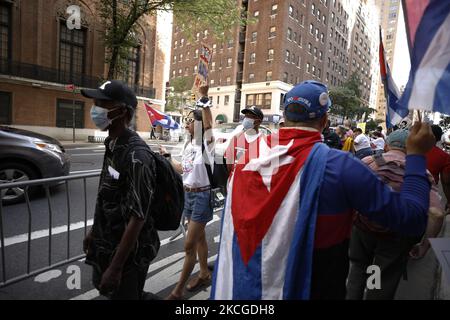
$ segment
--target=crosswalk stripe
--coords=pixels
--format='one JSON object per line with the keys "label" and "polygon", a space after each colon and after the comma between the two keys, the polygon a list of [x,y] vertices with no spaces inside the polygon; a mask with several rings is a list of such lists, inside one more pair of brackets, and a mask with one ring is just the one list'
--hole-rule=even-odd
{"label": "crosswalk stripe", "polygon": [[[149,274],[170,264],[174,263],[173,265],[157,273],[148,279],[147,280],[144,289],[146,291],[151,291],[146,289],[150,284],[152,287],[152,292],[157,293],[174,284],[178,281],[184,261],[184,252],[178,252],[170,256],[162,259],[151,264],[148,271]],[[99,296],[99,292],[96,288],[91,290],[70,299],[71,300],[90,300]],[[218,215],[214,215],[212,220],[207,223],[207,226],[215,222],[220,221],[220,217]],[[161,247],[171,242],[169,237],[161,241]],[[216,259],[217,255],[208,258],[208,262],[212,262]],[[192,273],[199,271],[199,266],[197,264]],[[175,241],[182,238],[182,234],[172,241]],[[148,284],[150,279],[156,283]],[[160,284],[160,279],[167,285]],[[163,287],[161,290],[155,291],[155,289],[160,288]],[[167,277],[168,274],[172,274],[171,277]]]}
{"label": "crosswalk stripe", "polygon": [[[147,279],[144,286],[144,291],[151,292],[156,294],[177,283],[179,279],[184,262],[184,253],[179,252],[174,254],[155,263],[149,268],[149,273],[153,272],[176,261],[176,262],[169,267],[162,270]],[[72,298],[69,300],[91,300],[100,296],[98,289],[93,289],[82,294]],[[212,262],[217,258],[217,254],[208,258],[208,262]],[[197,264],[191,273],[195,273],[199,271],[199,265]]]}

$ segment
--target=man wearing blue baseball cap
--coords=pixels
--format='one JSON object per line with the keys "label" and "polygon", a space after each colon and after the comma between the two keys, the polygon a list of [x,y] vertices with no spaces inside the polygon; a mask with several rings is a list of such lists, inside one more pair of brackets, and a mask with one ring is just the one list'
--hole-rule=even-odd
{"label": "man wearing blue baseball cap", "polygon": [[315,81],[306,81],[298,84],[286,94],[283,104],[285,125],[279,132],[261,140],[258,157],[247,164],[237,165],[229,181],[229,189],[222,220],[222,233],[211,293],[212,299],[346,299],[346,283],[349,267],[348,250],[354,209],[370,220],[401,234],[420,235],[425,229],[429,204],[430,183],[426,173],[425,153],[435,144],[429,124],[415,123],[407,142],[407,152],[404,182],[401,192],[394,192],[371,172],[362,162],[346,152],[329,148],[322,142],[321,133],[327,124],[329,109],[332,105],[326,84]]}

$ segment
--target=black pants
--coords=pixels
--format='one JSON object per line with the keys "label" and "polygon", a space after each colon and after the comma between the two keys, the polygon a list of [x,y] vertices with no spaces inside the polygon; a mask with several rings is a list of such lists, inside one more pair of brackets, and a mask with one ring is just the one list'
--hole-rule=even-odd
{"label": "black pants", "polygon": [[[354,300],[362,300],[366,291],[365,299],[370,300],[390,300],[394,299],[396,291],[402,276],[406,271],[409,251],[418,239],[414,237],[407,237],[397,236],[390,238],[383,239],[373,233],[362,230],[354,225],[352,232],[349,255],[351,265],[347,285],[347,299]],[[367,274],[367,268],[371,265],[375,265],[379,267],[381,272],[380,279],[381,289],[366,289],[367,280],[371,274]]]}
{"label": "black pants", "polygon": [[323,249],[315,249],[313,255],[311,291],[310,298],[313,300],[344,300],[346,295],[346,281],[349,267],[348,256],[348,251],[349,241],[345,240],[344,242],[329,248]]}
{"label": "black pants", "polygon": [[[143,299],[143,291],[148,270],[149,266],[143,267],[139,267],[135,265],[124,267],[122,275],[121,282],[119,288],[111,295],[106,296],[112,300],[139,300]],[[96,268],[93,268],[93,284],[98,290],[100,285],[102,274],[98,272]]]}

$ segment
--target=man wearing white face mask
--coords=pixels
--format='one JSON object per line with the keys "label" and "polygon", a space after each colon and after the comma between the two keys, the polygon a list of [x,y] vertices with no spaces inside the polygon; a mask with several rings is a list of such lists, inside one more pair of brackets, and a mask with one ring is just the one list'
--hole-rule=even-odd
{"label": "man wearing white face mask", "polygon": [[[245,115],[242,125],[243,125],[243,131],[232,138],[224,156],[228,167],[228,172],[232,172],[233,165],[237,162],[242,163],[247,163],[252,159],[257,157],[258,149],[258,142],[261,135],[259,128],[264,118],[262,111],[258,107],[252,106],[242,110],[241,113]],[[244,158],[240,157],[245,154]]]}
{"label": "man wearing white face mask", "polygon": [[83,242],[83,249],[86,254],[86,263],[93,266],[93,284],[101,293],[111,299],[142,299],[144,285],[150,262],[155,258],[160,246],[158,234],[153,222],[151,206],[154,200],[156,173],[155,161],[147,144],[133,131],[128,128],[137,106],[137,100],[133,91],[120,81],[113,80],[106,82],[97,89],[80,90],[83,95],[94,100],[94,105],[91,109],[91,119],[102,132],[108,130],[109,135],[105,141],[105,153],[99,186],[93,225]]}

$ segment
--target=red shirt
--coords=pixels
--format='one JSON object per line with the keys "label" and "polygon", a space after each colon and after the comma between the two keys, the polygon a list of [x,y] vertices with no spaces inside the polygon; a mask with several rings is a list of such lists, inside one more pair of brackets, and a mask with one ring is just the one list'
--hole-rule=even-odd
{"label": "red shirt", "polygon": [[437,184],[439,183],[439,174],[450,173],[450,155],[438,147],[434,146],[426,155],[427,164],[427,168],[433,176]]}
{"label": "red shirt", "polygon": [[233,137],[224,155],[227,160],[227,163],[235,164],[237,162],[241,164],[245,164],[249,162],[253,159],[258,157],[259,142],[261,134],[259,133],[257,137],[249,143],[246,138],[245,133],[241,133],[234,137]]}

